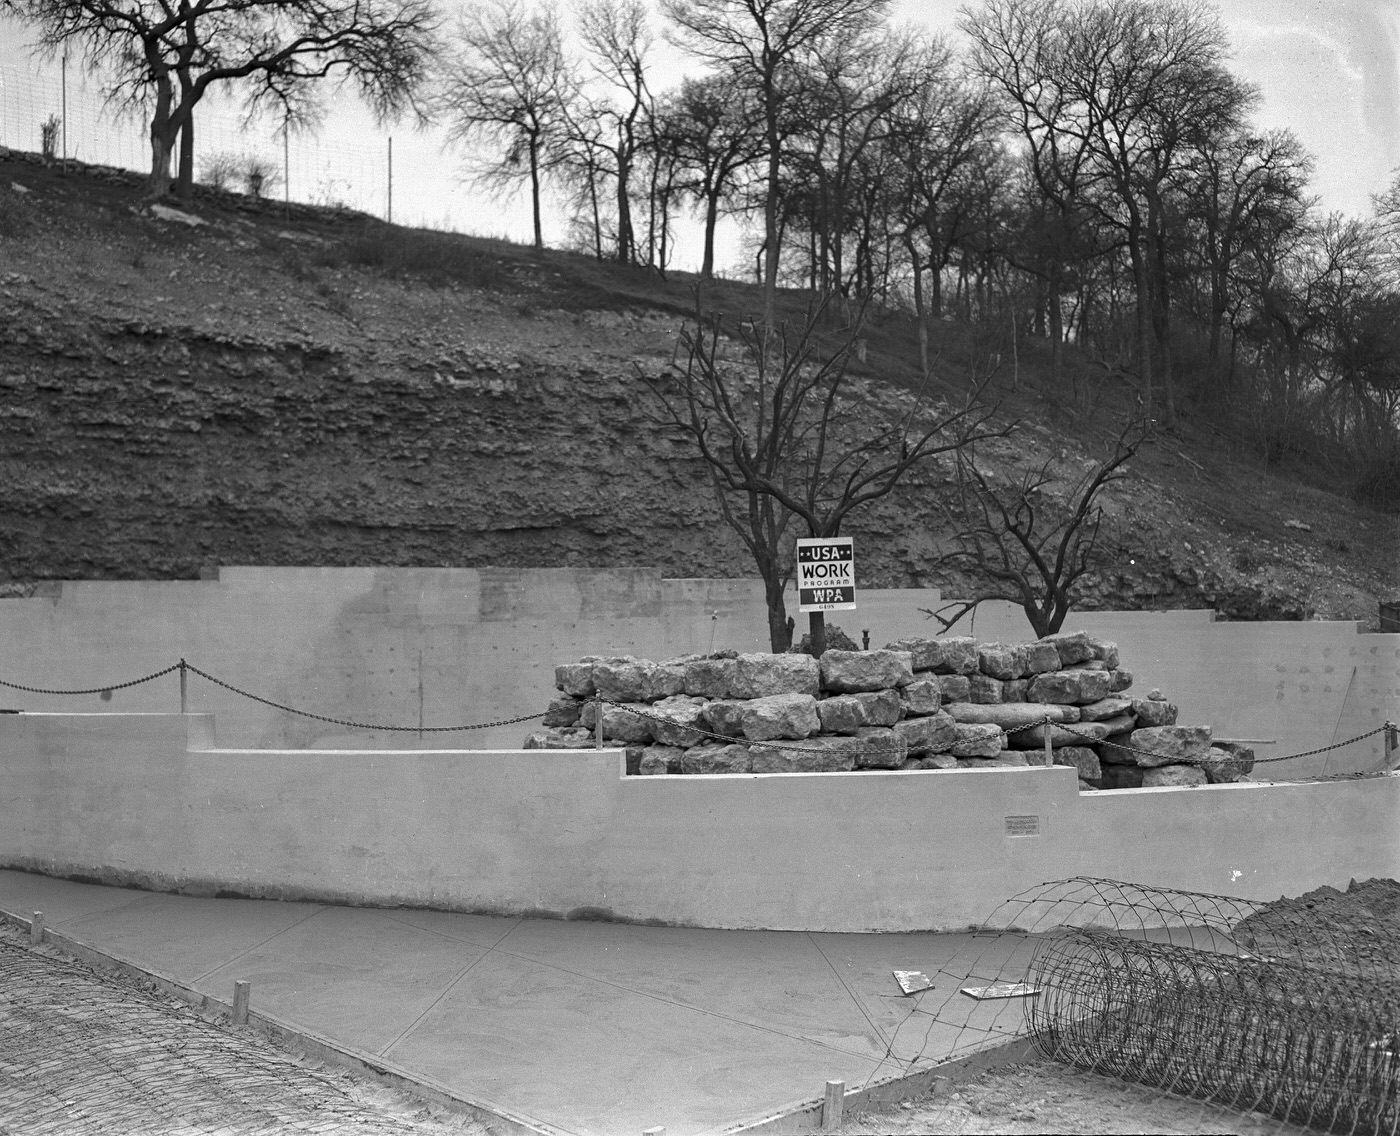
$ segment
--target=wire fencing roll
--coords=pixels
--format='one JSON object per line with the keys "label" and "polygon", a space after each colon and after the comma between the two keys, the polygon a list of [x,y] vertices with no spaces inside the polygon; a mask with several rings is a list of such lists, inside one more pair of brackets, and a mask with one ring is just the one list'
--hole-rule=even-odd
{"label": "wire fencing roll", "polygon": [[1396,985],[1312,966],[1126,937],[1097,929],[1079,929],[1043,942],[1031,964],[1029,981],[1041,991],[1027,1006],[1029,1032],[1045,1055],[1077,1067],[1301,1125],[1337,1132],[1395,1133],[1397,1126],[1397,1083],[1400,1078],[1391,1034],[1400,1018]]}

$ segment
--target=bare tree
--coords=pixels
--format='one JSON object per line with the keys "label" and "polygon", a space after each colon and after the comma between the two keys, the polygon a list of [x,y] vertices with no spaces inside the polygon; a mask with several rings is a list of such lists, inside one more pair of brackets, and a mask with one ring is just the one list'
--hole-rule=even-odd
{"label": "bare tree", "polygon": [[715,236],[722,205],[734,193],[740,173],[763,156],[762,112],[745,89],[736,90],[718,74],[683,80],[681,87],[663,102],[659,112],[658,144],[674,156],[684,190],[699,206],[703,215],[703,247],[700,279],[711,280],[714,272]]}
{"label": "bare tree", "polygon": [[[848,375],[848,364],[862,329],[860,317],[841,332],[824,336],[828,305],[815,303],[799,328],[772,331],[753,324],[739,326],[740,359],[727,358],[729,346],[717,318],[700,318],[681,337],[687,360],[650,383],[660,406],[659,419],[693,442],[707,467],[722,515],[753,555],[765,587],[771,648],[781,652],[790,646],[792,627],[786,613],[783,591],[793,571],[790,527],[794,521],[811,537],[836,536],[851,513],[892,492],[914,466],[1005,431],[990,424],[991,410],[980,402],[981,387],[960,409],[887,390],[885,402],[876,403]],[[813,654],[821,654],[825,643],[824,621],[818,612],[811,619]]]}
{"label": "bare tree", "polygon": [[1102,511],[1098,498],[1104,487],[1127,476],[1126,465],[1148,437],[1148,422],[1135,416],[1119,431],[1109,457],[1095,463],[1058,496],[1051,489],[1063,481],[1051,459],[1004,486],[997,485],[993,473],[977,463],[973,447],[958,452],[956,494],[941,504],[956,548],[939,560],[941,566],[984,582],[971,597],[923,612],[947,630],[983,602],[1000,599],[1020,604],[1038,638],[1058,632],[1076,600],[1075,584],[1095,565]]}
{"label": "bare tree", "polygon": [[581,115],[589,120],[611,158],[616,207],[616,257],[626,265],[635,262],[636,240],[632,215],[632,175],[653,102],[647,79],[648,56],[655,42],[646,7],[640,0],[582,0],[577,10],[580,37],[594,73],[608,89],[611,97],[589,102]]}
{"label": "bare tree", "polygon": [[663,12],[679,28],[681,41],[697,57],[711,63],[737,83],[753,89],[762,111],[767,162],[764,199],[763,324],[770,332],[774,330],[779,257],[780,217],[783,106],[794,86],[788,75],[803,56],[824,40],[854,35],[869,27],[887,8],[890,0],[662,0]]}
{"label": "bare tree", "polygon": [[148,192],[157,197],[169,192],[171,161],[177,137],[181,142],[176,193],[189,195],[194,183],[194,109],[212,87],[228,85],[244,92],[250,114],[271,107],[284,125],[314,122],[319,114],[319,80],[334,77],[353,81],[378,116],[390,117],[416,107],[415,96],[424,80],[434,51],[437,15],[430,0],[147,0],[0,0],[0,5],[38,27],[42,46],[54,52],[76,47],[90,67],[103,75],[110,99],[149,111],[151,162]]}
{"label": "bare tree", "polygon": [[526,181],[531,195],[534,247],[544,248],[541,199],[543,174],[560,160],[560,143],[565,136],[570,106],[576,97],[577,85],[564,52],[562,28],[556,10],[545,5],[530,11],[515,0],[489,0],[461,15],[450,39],[461,60],[445,66],[438,83],[434,106],[445,119],[449,142],[467,145],[483,142],[504,148],[497,158],[473,168],[475,178],[503,189]]}

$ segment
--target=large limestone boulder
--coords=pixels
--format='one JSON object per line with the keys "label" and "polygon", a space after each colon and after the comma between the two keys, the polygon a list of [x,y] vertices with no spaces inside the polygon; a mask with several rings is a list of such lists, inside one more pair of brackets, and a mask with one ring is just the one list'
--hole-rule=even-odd
{"label": "large limestone boulder", "polygon": [[1134,789],[1142,787],[1144,770],[1137,766],[1116,763],[1112,764],[1104,763],[1102,767],[1102,777],[1100,783],[1101,789],[1121,789],[1130,788]]}
{"label": "large limestone boulder", "polygon": [[827,650],[820,659],[820,680],[824,690],[836,692],[872,692],[904,686],[913,681],[913,673],[908,652],[887,650],[865,651]]}
{"label": "large limestone boulder", "polygon": [[1042,640],[1024,645],[1025,674],[1031,676],[1059,670],[1064,666],[1060,653],[1054,644]]}
{"label": "large limestone boulder", "polygon": [[1136,717],[1140,726],[1145,727],[1171,726],[1177,724],[1178,706],[1162,699],[1132,699],[1132,711]]}
{"label": "large limestone boulder", "polygon": [[[1093,745],[1107,737],[1107,730],[1102,723],[1088,723],[1080,722],[1068,726],[1050,725],[1050,743],[1052,747]],[[1046,729],[1043,724],[1008,733],[1008,748],[1019,749],[1044,748]]]}
{"label": "large limestone boulder", "polygon": [[679,774],[683,772],[683,756],[686,751],[678,747],[660,746],[653,745],[641,749],[637,769],[637,775],[650,775]]}
{"label": "large limestone boulder", "polygon": [[688,774],[717,774],[750,773],[752,764],[749,747],[736,744],[703,744],[684,749],[681,759],[681,772]]}
{"label": "large limestone boulder", "polygon": [[684,687],[684,667],[677,664],[660,664],[647,660],[628,657],[598,659],[592,664],[593,680],[598,696],[609,701],[624,703],[650,702],[682,691]]}
{"label": "large limestone boulder", "polygon": [[978,667],[981,673],[996,679],[1007,680],[1020,678],[1027,674],[1026,649],[1020,645],[995,643],[985,643],[978,646]]}
{"label": "large limestone boulder", "polygon": [[1106,672],[1080,669],[1056,671],[1037,675],[1031,682],[1028,697],[1030,702],[1082,705],[1097,702],[1106,698],[1110,692],[1110,678]]}
{"label": "large limestone boulder", "polygon": [[591,696],[596,693],[593,677],[593,660],[555,666],[556,687],[566,695],[579,698]]}
{"label": "large limestone boulder", "polygon": [[1108,718],[1099,720],[1108,730],[1108,737],[1113,738],[1129,733],[1137,727],[1137,720],[1132,714],[1123,714]]}
{"label": "large limestone boulder", "polygon": [[943,703],[966,702],[971,702],[970,689],[970,676],[965,674],[938,675],[938,680],[942,693]]}
{"label": "large limestone boulder", "polygon": [[884,649],[909,653],[912,670],[917,673],[933,671],[943,660],[943,649],[941,640],[913,637],[896,640],[885,645]]}
{"label": "large limestone boulder", "polygon": [[1081,721],[1108,721],[1131,713],[1133,701],[1123,697],[1109,696],[1094,702],[1080,705]]}
{"label": "large limestone boulder", "polygon": [[850,772],[855,766],[855,757],[859,744],[857,739],[839,737],[811,737],[800,742],[778,745],[755,745],[750,747],[752,773]]}
{"label": "large limestone boulder", "polygon": [[864,727],[859,730],[855,742],[854,766],[858,769],[894,769],[900,767],[909,754],[904,738],[894,729],[886,727]]}
{"label": "large limestone boulder", "polygon": [[1178,764],[1169,764],[1161,766],[1142,769],[1142,788],[1161,787],[1195,787],[1207,784],[1208,780],[1202,769],[1192,765]]}
{"label": "large limestone boulder", "polygon": [[957,734],[958,726],[948,714],[940,711],[932,715],[905,719],[893,725],[893,730],[907,748],[910,756],[921,757],[930,753],[951,751]]}
{"label": "large limestone boulder", "polygon": [[1054,764],[1077,768],[1079,779],[1096,784],[1101,781],[1103,773],[1098,754],[1094,749],[1086,746],[1065,746],[1054,750],[1053,755]]}
{"label": "large limestone boulder", "polygon": [[1201,762],[1200,767],[1210,783],[1232,783],[1244,780],[1252,770],[1254,763],[1254,752],[1251,747],[1237,743],[1214,742],[1207,758]]}
{"label": "large limestone boulder", "polygon": [[566,696],[551,700],[541,720],[541,724],[546,728],[571,726],[576,724],[579,720],[584,704],[580,699]]}
{"label": "large limestone boulder", "polygon": [[948,637],[931,640],[900,640],[889,645],[890,649],[902,650],[901,643],[918,644],[918,648],[910,648],[914,670],[919,671],[930,670],[940,675],[969,674],[976,672],[978,668],[977,641],[970,637]]}
{"label": "large limestone boulder", "polygon": [[1060,633],[1042,638],[1038,643],[1051,645],[1056,651],[1059,659],[1059,665],[1050,670],[1072,667],[1094,658],[1093,646],[1087,633],[1081,630],[1073,633]]}
{"label": "large limestone boulder", "polygon": [[854,735],[858,729],[869,724],[866,718],[864,705],[857,696],[848,694],[834,696],[819,700],[816,706],[822,733],[835,734]]}
{"label": "large limestone boulder", "polygon": [[743,738],[743,709],[746,703],[738,700],[717,700],[706,703],[702,711],[702,720],[710,732],[731,738]]}
{"label": "large limestone boulder", "polygon": [[593,749],[596,743],[593,733],[589,730],[576,727],[565,727],[534,732],[526,736],[521,747],[526,750],[537,749],[547,750],[566,749]]}
{"label": "large limestone boulder", "polygon": [[975,704],[968,702],[956,702],[945,705],[944,710],[959,722],[990,723],[999,726],[1004,730],[1011,730],[1042,722],[1048,718],[1053,722],[1071,724],[1079,721],[1080,715],[1078,708],[1074,706],[1031,703],[1027,702],[996,705]]}
{"label": "large limestone boulder", "polygon": [[942,705],[942,688],[938,679],[933,677],[916,677],[914,681],[904,687],[899,688],[898,695],[902,704],[903,713],[908,716],[921,716],[938,712]]}
{"label": "large limestone boulder", "polygon": [[954,736],[951,743],[946,747],[952,755],[958,758],[991,758],[1000,756],[1004,747],[1004,734],[1000,727],[989,723],[955,723],[954,728]]}
{"label": "large limestone boulder", "polygon": [[1004,700],[1003,696],[1005,683],[1001,680],[981,674],[968,675],[969,689],[968,701],[977,704],[994,705],[1001,704]]}
{"label": "large limestone boulder", "polygon": [[1032,679],[1027,678],[1007,680],[1001,682],[1003,702],[1025,702],[1029,700],[1029,691]]}
{"label": "large limestone boulder", "polygon": [[741,718],[744,736],[752,741],[765,741],[779,739],[803,739],[820,732],[821,724],[818,716],[816,698],[806,694],[786,693],[751,699],[742,703]]}
{"label": "large limestone boulder", "polygon": [[853,696],[863,705],[868,726],[892,726],[903,717],[903,704],[898,690],[888,689],[871,692],[859,692]]}
{"label": "large limestone boulder", "polygon": [[750,653],[739,655],[736,661],[732,692],[733,698],[750,699],[790,693],[810,695],[815,698],[820,692],[820,670],[817,660],[806,654],[774,654]]}
{"label": "large limestone boulder", "polygon": [[[608,740],[630,743],[646,743],[653,740],[650,704],[635,702],[617,705],[606,703],[601,705],[602,729],[603,737]],[[590,718],[598,711],[592,709],[598,704],[590,704]]]}
{"label": "large limestone boulder", "polygon": [[1170,764],[1187,764],[1198,765],[1208,759],[1211,746],[1211,730],[1209,726],[1172,726],[1138,728],[1128,735],[1126,744],[1132,747],[1133,762],[1144,769]]}
{"label": "large limestone boulder", "polygon": [[689,660],[683,664],[684,678],[684,694],[711,699],[728,699],[734,697],[734,689],[736,684],[737,662],[736,658],[720,658],[703,657]]}
{"label": "large limestone boulder", "polygon": [[699,731],[707,728],[703,713],[707,703],[704,698],[681,695],[673,695],[651,704],[649,721],[652,737],[658,744],[681,747],[700,745],[705,740]]}
{"label": "large limestone boulder", "polygon": [[1119,648],[1115,642],[1090,638],[1090,644],[1094,659],[1102,662],[1108,670],[1119,669]]}
{"label": "large limestone boulder", "polygon": [[978,648],[976,640],[971,637],[954,637],[941,639],[943,658],[934,668],[935,672],[941,674],[961,674],[966,675],[974,673],[978,670]]}

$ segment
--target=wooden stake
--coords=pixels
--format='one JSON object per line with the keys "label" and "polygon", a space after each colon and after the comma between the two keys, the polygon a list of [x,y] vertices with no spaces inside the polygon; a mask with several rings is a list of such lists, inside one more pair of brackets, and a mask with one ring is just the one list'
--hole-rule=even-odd
{"label": "wooden stake", "polygon": [[820,1130],[825,1132],[838,1130],[843,1122],[845,1083],[840,1080],[831,1080],[826,1083],[821,1115]]}
{"label": "wooden stake", "polygon": [[239,980],[234,982],[233,1013],[233,1024],[247,1024],[248,1016],[250,994],[250,981]]}
{"label": "wooden stake", "polygon": [[43,943],[45,936],[45,919],[43,911],[35,911],[33,913],[30,925],[30,939],[31,943],[36,944]]}

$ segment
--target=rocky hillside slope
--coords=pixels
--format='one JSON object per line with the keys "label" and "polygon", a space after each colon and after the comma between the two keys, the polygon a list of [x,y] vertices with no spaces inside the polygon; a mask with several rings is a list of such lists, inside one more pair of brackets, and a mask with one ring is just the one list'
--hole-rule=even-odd
{"label": "rocky hillside slope", "polygon": [[[200,197],[184,217],[140,209],[136,181],[110,172],[49,170],[26,156],[0,154],[0,586],[14,594],[45,578],[187,578],[221,565],[657,566],[675,576],[751,576],[745,551],[720,523],[704,471],[684,441],[656,427],[639,370],[657,373],[672,360],[694,283],[466,238],[406,271],[394,264],[394,249],[427,239],[361,219]],[[1213,606],[1232,618],[1357,618],[1375,623],[1378,601],[1396,589],[1397,520],[1255,463],[1242,441],[1205,422],[1188,422],[1144,451],[1106,500],[1105,563],[1088,590],[1090,607]],[[936,495],[947,490],[948,468],[932,467],[846,528],[856,537],[862,586],[940,586],[950,595],[968,584],[938,573]],[[1068,415],[1023,370],[1017,390],[1002,390],[1002,416],[1021,420],[1016,433],[982,451],[1008,470],[1049,457],[1075,471],[1112,435],[1112,421]],[[896,319],[866,365],[870,399],[907,379]],[[752,289],[728,284],[720,300],[734,312],[758,307]],[[948,383],[957,388],[958,327],[945,324]]]}

